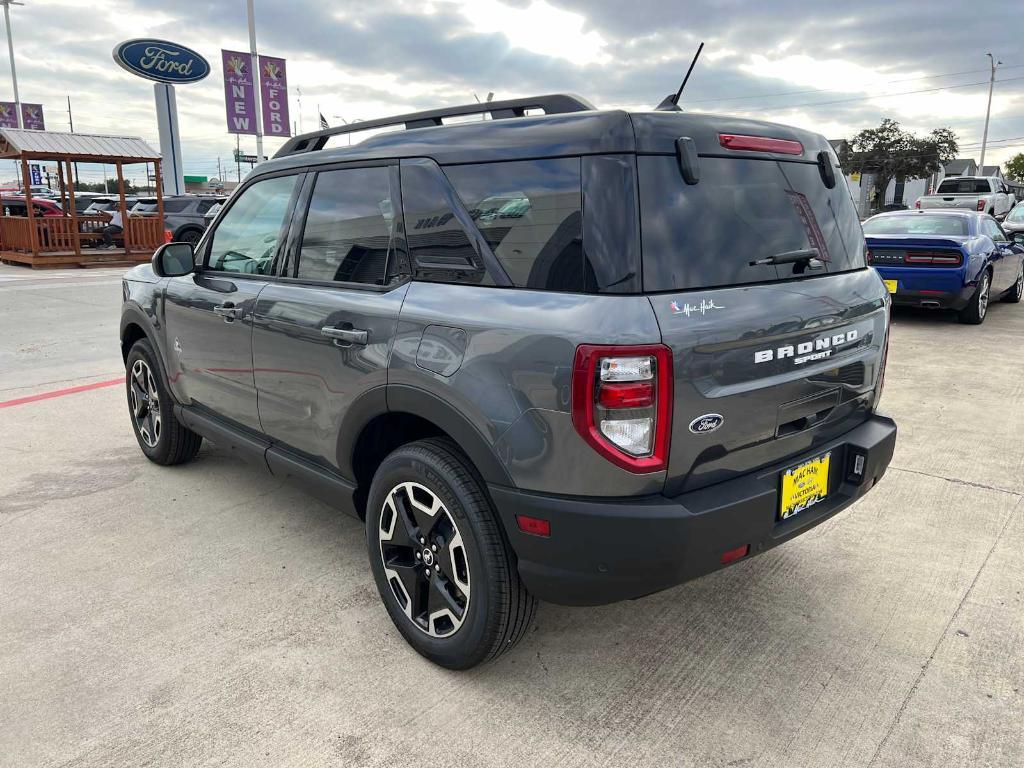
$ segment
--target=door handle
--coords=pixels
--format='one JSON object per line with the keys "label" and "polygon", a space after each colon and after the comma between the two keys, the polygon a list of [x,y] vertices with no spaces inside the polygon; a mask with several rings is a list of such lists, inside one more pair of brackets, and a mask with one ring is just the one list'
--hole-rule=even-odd
{"label": "door handle", "polygon": [[244,310],[240,307],[235,306],[234,302],[225,302],[224,304],[214,306],[213,311],[224,318],[226,322],[230,322],[242,316]]}
{"label": "door handle", "polygon": [[[354,345],[365,346],[368,342],[368,331],[359,329],[330,327],[321,327],[321,334],[322,336],[332,339],[336,345],[341,346]],[[344,342],[344,344],[339,344],[339,342]]]}

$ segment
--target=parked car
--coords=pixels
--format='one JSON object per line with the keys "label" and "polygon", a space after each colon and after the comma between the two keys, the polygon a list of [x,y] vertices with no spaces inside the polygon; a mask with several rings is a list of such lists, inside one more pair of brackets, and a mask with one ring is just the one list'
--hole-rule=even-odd
{"label": "parked car", "polygon": [[[87,214],[96,214],[106,212],[120,207],[120,196],[111,196],[95,197],[84,212]],[[137,202],[138,198],[130,195],[126,195],[125,200],[126,209],[130,212]]]}
{"label": "parked car", "polygon": [[868,261],[881,274],[896,304],[956,310],[961,323],[978,324],[984,322],[992,296],[1014,304],[1020,301],[1024,284],[1024,248],[1013,243],[995,219],[988,214],[949,210],[878,214],[863,224],[869,252]]}
{"label": "parked car", "polygon": [[[205,217],[210,210],[225,199],[222,195],[188,195],[168,196],[164,198],[164,216],[165,228],[171,231],[173,241],[186,242],[193,246],[197,244],[208,223]],[[158,216],[158,199],[154,198],[140,198],[132,210],[132,215],[147,216]]]}
{"label": "parked car", "polygon": [[[34,215],[46,217],[63,217],[65,213],[58,202],[45,198],[33,197]],[[28,215],[27,203],[23,197],[2,197],[0,203],[4,216],[18,216],[23,217]]]}
{"label": "parked car", "polygon": [[993,177],[974,177],[965,176],[945,178],[940,184],[935,194],[922,196],[914,203],[917,210],[958,208],[987,213],[992,216],[1001,218],[1006,215],[1015,204],[1017,200],[1005,183],[1000,179]]}
{"label": "parked car", "polygon": [[[537,599],[587,606],[641,597],[761,553],[814,527],[868,492],[887,469],[895,444],[895,422],[878,412],[888,340],[889,295],[877,273],[866,267],[862,229],[834,153],[822,135],[771,123],[674,111],[598,111],[577,97],[557,95],[479,104],[359,123],[359,129],[408,124],[429,127],[377,135],[351,147],[323,148],[340,127],[293,139],[249,175],[197,245],[162,245],[151,262],[125,274],[121,332],[130,420],[143,454],[159,465],[193,460],[204,437],[227,446],[364,520],[372,572],[386,611],[415,650],[439,664],[460,669],[493,658],[517,642],[531,623]],[[442,118],[483,112],[520,117],[442,125]]]}
{"label": "parked car", "polygon": [[1016,205],[1010,212],[1002,222],[1003,230],[1009,235],[1016,233],[1020,233],[1024,232],[1024,205]]}

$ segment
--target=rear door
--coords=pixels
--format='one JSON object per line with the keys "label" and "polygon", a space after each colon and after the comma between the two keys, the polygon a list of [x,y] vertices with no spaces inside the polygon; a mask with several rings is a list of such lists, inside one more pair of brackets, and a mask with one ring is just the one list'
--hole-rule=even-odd
{"label": "rear door", "polygon": [[307,182],[308,211],[303,222],[304,202],[292,226],[288,260],[281,277],[262,291],[256,304],[253,338],[253,359],[262,431],[304,457],[336,468],[338,437],[345,417],[359,397],[386,384],[388,359],[400,309],[408,286],[406,258],[399,238],[398,165],[377,164],[369,167],[344,167],[320,171]]}
{"label": "rear door", "polygon": [[[676,493],[712,484],[807,451],[861,423],[871,411],[885,331],[886,292],[877,274],[865,267],[863,233],[839,167],[832,167],[836,183],[830,188],[815,157],[814,136],[799,136],[806,150],[792,160],[774,152],[734,157],[719,148],[701,154],[699,182],[686,184],[675,155],[639,155],[644,288],[657,315],[664,343],[672,348],[675,379],[673,429],[666,492]],[[822,263],[816,269],[806,262],[772,264],[770,256],[816,250]],[[834,154],[821,150],[833,164]]]}

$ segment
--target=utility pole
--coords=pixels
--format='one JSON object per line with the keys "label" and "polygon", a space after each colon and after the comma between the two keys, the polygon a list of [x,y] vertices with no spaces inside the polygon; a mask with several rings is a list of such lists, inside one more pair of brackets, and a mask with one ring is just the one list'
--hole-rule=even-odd
{"label": "utility pole", "polygon": [[262,98],[261,77],[258,62],[255,25],[254,0],[247,0],[247,6],[248,26],[250,42],[251,70],[254,74],[256,134],[256,145],[257,163],[261,162],[263,158]]}
{"label": "utility pole", "polygon": [[[67,95],[67,108],[70,132],[74,134],[73,116],[71,107],[70,96]],[[73,186],[77,186],[79,182],[79,174],[77,162],[73,163],[74,173],[74,178],[72,181]]]}
{"label": "utility pole", "polygon": [[996,71],[997,67],[1003,63],[995,59],[991,53],[986,54],[990,59],[991,71],[990,84],[983,136],[979,174],[984,166],[987,143],[987,136],[988,132],[992,98]]}
{"label": "utility pole", "polygon": [[17,81],[13,41],[9,7],[12,5],[25,5],[23,3],[12,0],[0,0],[0,4],[2,4],[4,9],[4,15],[9,52],[12,81],[17,119],[17,125],[19,129],[24,128],[22,110]]}
{"label": "utility pole", "polygon": [[236,180],[239,185],[240,183],[241,176],[240,171],[240,135],[236,133],[236,149],[235,153],[236,165]]}

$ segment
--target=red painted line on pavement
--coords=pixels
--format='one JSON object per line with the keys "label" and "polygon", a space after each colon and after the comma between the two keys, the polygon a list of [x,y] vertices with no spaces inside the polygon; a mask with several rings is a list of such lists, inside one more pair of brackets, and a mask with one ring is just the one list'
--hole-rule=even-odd
{"label": "red painted line on pavement", "polygon": [[98,382],[51,391],[5,401],[0,401],[0,409],[73,394],[121,384],[125,381],[124,376],[116,379]]}

